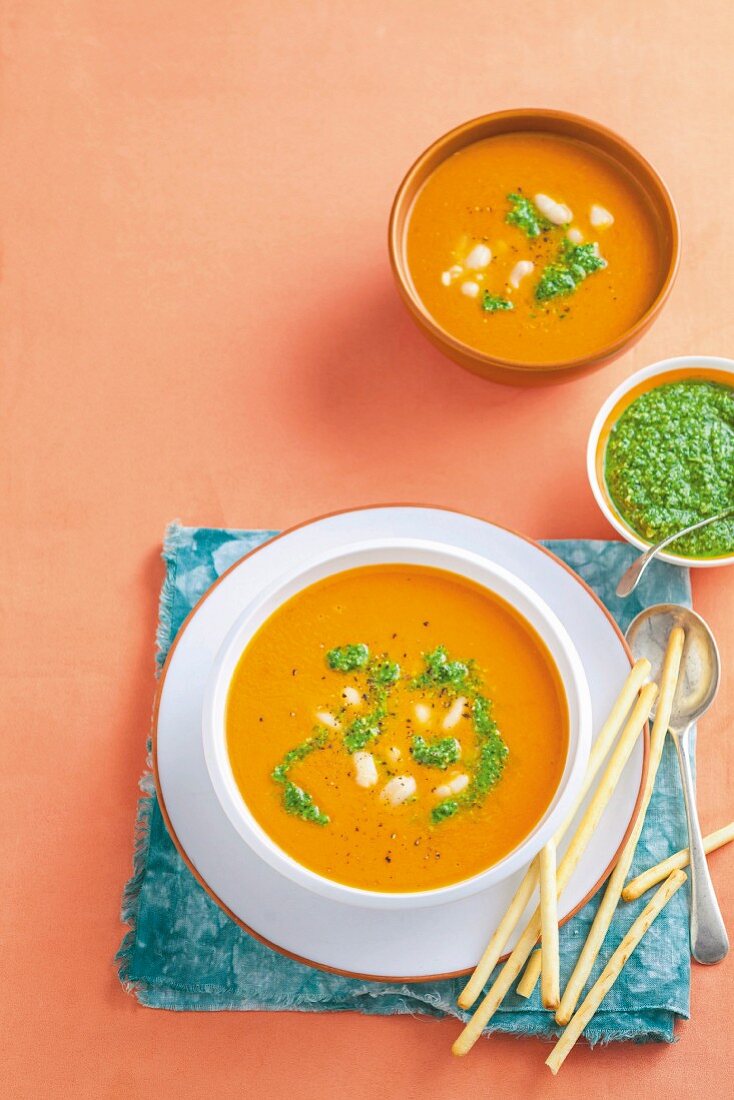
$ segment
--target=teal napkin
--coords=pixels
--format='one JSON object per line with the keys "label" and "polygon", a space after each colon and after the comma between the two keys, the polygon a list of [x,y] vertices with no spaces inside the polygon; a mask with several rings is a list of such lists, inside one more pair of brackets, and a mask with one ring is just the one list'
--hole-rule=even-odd
{"label": "teal napkin", "polygon": [[[425,983],[379,983],[331,975],[282,956],[253,939],[225,915],[196,882],[180,858],[166,830],[150,773],[142,777],[135,837],[134,873],[124,890],[122,920],[130,925],[116,958],[122,983],[146,1006],[182,1010],[243,1010],[358,1011],[370,1014],[451,1015],[466,1018],[455,1004],[464,979]],[[686,890],[676,893],[636,950],[585,1033],[591,1042],[627,1039],[672,1041],[676,1017],[688,1018],[690,973]],[[167,532],[163,555],[167,571],[161,595],[157,640],[159,669],[179,628],[194,604],[224,570],[276,532],[189,528],[173,525]],[[596,591],[623,628],[642,607],[662,601],[691,604],[688,572],[655,561],[634,595],[624,602],[614,596],[615,581],[637,551],[622,542],[563,540],[545,543]],[[685,845],[686,833],[678,771],[671,744],[667,744],[633,867],[635,874]],[[541,1008],[537,992],[527,1001],[511,993],[491,1022],[491,1030],[522,1035],[559,1033],[550,1013]],[[599,893],[560,931],[562,983],[569,976],[601,898]],[[594,980],[648,897],[620,906],[590,980]]]}

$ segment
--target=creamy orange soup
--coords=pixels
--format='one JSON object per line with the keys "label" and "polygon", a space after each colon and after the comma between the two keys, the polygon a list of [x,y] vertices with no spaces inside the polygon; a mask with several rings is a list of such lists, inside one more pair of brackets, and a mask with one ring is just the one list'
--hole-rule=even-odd
{"label": "creamy orange soup", "polygon": [[609,158],[583,143],[543,133],[521,132],[488,138],[466,147],[442,162],[424,184],[414,202],[407,227],[407,258],[414,285],[427,310],[445,331],[473,348],[506,360],[539,364],[565,361],[589,355],[621,337],[650,307],[663,280],[660,227],[650,201],[631,176]]}
{"label": "creamy orange soup", "polygon": [[533,829],[554,796],[566,762],[568,723],[565,696],[554,662],[538,635],[508,604],[450,573],[419,567],[396,565],[371,567],[345,572],[307,588],[281,607],[256,633],[241,657],[232,680],[226,712],[227,744],[236,782],[253,815],[272,839],[302,865],[335,881],[371,890],[414,891],[439,887],[476,874],[505,856]]}

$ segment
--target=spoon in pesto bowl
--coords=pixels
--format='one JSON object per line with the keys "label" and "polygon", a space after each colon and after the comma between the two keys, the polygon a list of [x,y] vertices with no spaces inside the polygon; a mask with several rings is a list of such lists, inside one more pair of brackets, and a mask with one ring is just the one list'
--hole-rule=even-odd
{"label": "spoon in pesto bowl", "polygon": [[688,533],[693,532],[734,514],[734,506],[705,518],[668,536],[637,557],[621,577],[616,589],[616,596],[626,598],[634,591],[647,567],[656,556],[670,544]]}
{"label": "spoon in pesto bowl", "polygon": [[675,625],[681,627],[686,633],[679,680],[674,697],[669,726],[669,732],[676,749],[681,775],[689,835],[691,892],[690,927],[691,953],[698,963],[711,964],[721,961],[729,951],[728,938],[708,869],[697,811],[695,789],[690,757],[690,737],[692,726],[710,707],[718,690],[720,674],[719,654],[713,634],[705,621],[692,610],[673,604],[660,604],[644,609],[628,626],[626,637],[635,659],[647,658],[651,665],[651,678],[658,683],[670,632]]}

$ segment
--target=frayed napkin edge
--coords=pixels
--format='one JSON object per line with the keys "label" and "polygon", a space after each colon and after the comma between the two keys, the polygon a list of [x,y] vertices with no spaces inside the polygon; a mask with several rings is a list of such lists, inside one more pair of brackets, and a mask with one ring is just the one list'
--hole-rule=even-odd
{"label": "frayed napkin edge", "polygon": [[[145,1004],[144,987],[130,976],[135,946],[141,893],[147,867],[151,832],[151,821],[155,803],[155,781],[152,769],[152,743],[149,735],[146,744],[145,768],[138,784],[141,793],[137,803],[134,829],[133,872],[123,889],[120,919],[127,929],[113,961],[117,968],[118,977],[126,993],[134,993],[140,1004]],[[164,577],[159,596],[158,621],[155,639],[155,661],[156,679],[160,676],[171,642],[177,551],[181,543],[182,527],[180,521],[174,520],[166,527],[161,555],[164,566]]]}

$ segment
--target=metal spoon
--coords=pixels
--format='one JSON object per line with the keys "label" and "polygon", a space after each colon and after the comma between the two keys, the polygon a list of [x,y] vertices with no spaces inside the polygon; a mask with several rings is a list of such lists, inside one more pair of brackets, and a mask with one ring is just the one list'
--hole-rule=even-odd
{"label": "metal spoon", "polygon": [[636,558],[620,579],[616,591],[618,597],[625,598],[633,592],[647,567],[657,554],[672,542],[685,535],[734,514],[734,507],[729,507],[721,512],[699,521],[668,536]]}
{"label": "metal spoon", "polygon": [[652,666],[651,678],[658,681],[670,631],[676,624],[685,630],[685,638],[680,677],[674,699],[669,728],[677,751],[683,787],[689,835],[691,886],[691,909],[690,932],[692,955],[698,962],[708,964],[719,962],[728,952],[729,942],[708,869],[696,807],[695,790],[690,761],[690,732],[692,724],[705,713],[713,701],[719,686],[720,666],[718,650],[712,632],[704,620],[695,612],[674,604],[660,604],[648,608],[639,614],[628,627],[626,636],[635,658],[647,657]]}

